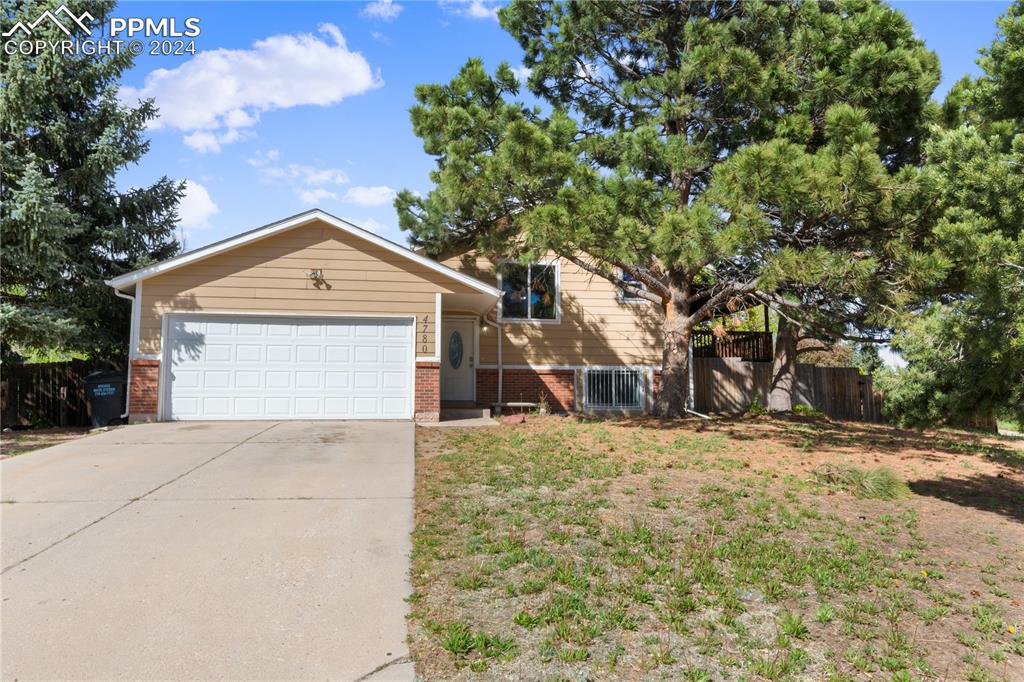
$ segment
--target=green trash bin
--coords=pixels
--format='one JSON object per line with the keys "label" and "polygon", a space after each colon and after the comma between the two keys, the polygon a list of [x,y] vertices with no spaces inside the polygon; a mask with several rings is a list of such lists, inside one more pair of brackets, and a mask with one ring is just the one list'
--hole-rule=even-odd
{"label": "green trash bin", "polygon": [[127,378],[125,373],[114,370],[101,370],[87,375],[83,381],[90,406],[91,424],[95,427],[107,426],[118,423],[125,410]]}

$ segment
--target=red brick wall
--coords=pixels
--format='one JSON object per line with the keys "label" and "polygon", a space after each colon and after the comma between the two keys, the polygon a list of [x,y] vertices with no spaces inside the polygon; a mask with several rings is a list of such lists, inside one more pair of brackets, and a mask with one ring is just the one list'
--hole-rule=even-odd
{"label": "red brick wall", "polygon": [[416,362],[415,389],[415,416],[417,420],[426,421],[438,421],[440,411],[440,364],[435,362]]}
{"label": "red brick wall", "polygon": [[129,410],[131,415],[155,415],[157,411],[159,390],[160,361],[156,360],[137,359],[131,361],[131,384],[129,388]]}
{"label": "red brick wall", "polygon": [[[552,410],[568,412],[575,409],[574,390],[574,370],[552,370],[504,369],[503,380],[502,402],[538,402],[541,395],[545,397]],[[477,393],[477,403],[489,405],[497,403],[497,389],[498,369],[478,369],[476,373]]]}

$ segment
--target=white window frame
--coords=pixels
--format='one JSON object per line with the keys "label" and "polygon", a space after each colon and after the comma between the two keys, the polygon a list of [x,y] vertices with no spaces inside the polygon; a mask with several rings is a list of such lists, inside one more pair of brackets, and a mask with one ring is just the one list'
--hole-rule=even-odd
{"label": "white window frame", "polygon": [[[599,412],[606,411],[635,412],[649,411],[651,407],[650,402],[653,393],[651,389],[652,371],[642,366],[610,366],[596,365],[582,367],[582,375],[580,384],[581,394],[579,401],[584,411]],[[638,404],[634,405],[620,405],[610,404],[594,405],[590,403],[587,382],[589,373],[602,373],[605,372],[622,372],[634,373],[639,384]]]}
{"label": "white window frame", "polygon": [[[531,268],[535,265],[554,268],[555,276],[555,319],[545,319],[528,317],[522,318],[518,317],[506,318],[503,309],[504,292],[503,283],[503,276],[499,268],[497,283],[501,294],[498,300],[498,320],[503,323],[528,324],[532,325],[561,324],[561,300],[560,263],[557,259],[551,260],[539,259],[525,264],[526,268]],[[517,261],[509,260],[502,261],[501,265],[514,265],[523,266],[524,264]],[[530,274],[528,269],[527,279],[530,280]],[[526,309],[530,314],[530,305]]]}
{"label": "white window frame", "polygon": [[[626,291],[621,285],[618,289],[618,303],[626,305],[630,305],[645,304],[650,302],[645,298],[635,295],[627,295]],[[623,270],[619,269],[619,278],[625,280],[626,276],[632,277],[639,290],[646,291],[647,287],[638,279]]]}

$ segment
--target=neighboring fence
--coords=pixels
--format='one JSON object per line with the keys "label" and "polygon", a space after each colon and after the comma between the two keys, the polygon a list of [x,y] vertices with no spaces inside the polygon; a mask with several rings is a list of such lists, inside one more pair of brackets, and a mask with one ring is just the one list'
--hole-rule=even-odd
{"label": "neighboring fence", "polygon": [[734,331],[720,337],[711,332],[700,331],[692,335],[694,358],[737,358],[747,361],[771,361],[773,357],[773,345],[771,332],[757,331]]}
{"label": "neighboring fence", "polygon": [[90,417],[88,405],[82,379],[88,374],[99,369],[108,369],[113,365],[107,362],[87,360],[74,360],[68,362],[13,365],[0,366],[0,419],[3,427],[20,425],[88,426]]}
{"label": "neighboring fence", "polygon": [[[880,397],[874,392],[871,376],[862,376],[856,368],[822,367],[798,364],[793,402],[806,404],[834,419],[869,421],[882,421]],[[736,358],[701,358],[694,358],[695,407],[697,411],[736,414],[746,412],[756,396],[761,405],[767,406],[772,376],[772,362],[745,362]]]}

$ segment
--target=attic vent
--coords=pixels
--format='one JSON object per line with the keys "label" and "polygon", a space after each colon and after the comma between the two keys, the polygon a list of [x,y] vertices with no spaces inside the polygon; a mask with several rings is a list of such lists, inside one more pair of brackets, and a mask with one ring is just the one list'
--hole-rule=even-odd
{"label": "attic vent", "polygon": [[629,368],[585,368],[584,373],[584,387],[585,407],[591,409],[624,409],[639,410],[644,406],[645,389],[644,370]]}

